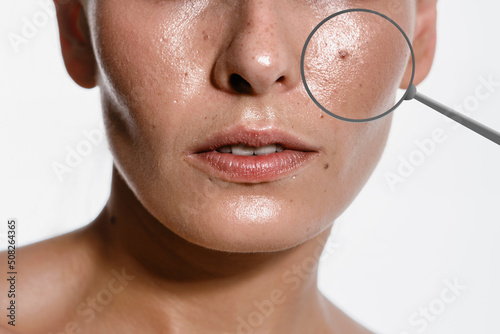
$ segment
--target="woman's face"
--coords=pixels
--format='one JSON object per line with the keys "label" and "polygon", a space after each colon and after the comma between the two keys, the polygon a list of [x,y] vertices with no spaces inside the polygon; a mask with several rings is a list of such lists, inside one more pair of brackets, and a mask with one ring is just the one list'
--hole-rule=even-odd
{"label": "woman's face", "polygon": [[[387,1],[244,0],[240,1],[180,0],[89,0],[85,5],[98,66],[98,80],[101,90],[106,128],[116,167],[144,207],[163,225],[190,242],[212,249],[239,252],[283,250],[305,242],[327,228],[349,205],[374,169],[384,147],[390,126],[390,116],[368,123],[351,123],[338,120],[324,113],[309,98],[301,81],[300,56],[306,37],[320,21],[339,10],[361,7],[382,12],[398,22],[411,38],[414,24],[415,1],[402,1],[397,11],[391,12]],[[390,47],[389,37],[395,28],[369,15],[354,14],[345,17],[344,24],[359,32],[354,39],[341,36],[332,24],[321,29],[311,41],[306,75],[318,98],[328,103],[329,110],[378,112],[392,106],[395,92],[408,62],[408,52],[401,52],[390,65],[381,51]],[[253,151],[232,146],[237,144],[282,151],[259,156],[240,156]],[[333,37],[345,47],[340,51],[328,46]]]}

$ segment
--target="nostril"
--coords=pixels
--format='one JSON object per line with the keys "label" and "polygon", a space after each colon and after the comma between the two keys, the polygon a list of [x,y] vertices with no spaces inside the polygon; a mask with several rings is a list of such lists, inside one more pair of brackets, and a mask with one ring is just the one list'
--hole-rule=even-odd
{"label": "nostril", "polygon": [[237,92],[245,94],[251,94],[252,92],[252,87],[249,82],[244,79],[244,78],[237,74],[231,74],[229,79],[229,83],[232,89]]}
{"label": "nostril", "polygon": [[283,77],[285,76],[282,76],[278,78],[277,81],[278,82],[283,82],[285,78]]}

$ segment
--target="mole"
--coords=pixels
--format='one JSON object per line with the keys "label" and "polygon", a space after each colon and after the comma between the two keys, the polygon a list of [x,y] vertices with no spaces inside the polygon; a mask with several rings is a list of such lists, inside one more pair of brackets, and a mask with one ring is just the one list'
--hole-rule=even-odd
{"label": "mole", "polygon": [[110,217],[110,222],[111,224],[115,224],[115,217],[113,216]]}
{"label": "mole", "polygon": [[325,170],[329,168],[329,164],[327,162],[326,164],[325,162],[324,167]]}
{"label": "mole", "polygon": [[341,59],[345,59],[348,55],[348,54],[347,50],[343,49],[342,49],[338,51],[338,54]]}

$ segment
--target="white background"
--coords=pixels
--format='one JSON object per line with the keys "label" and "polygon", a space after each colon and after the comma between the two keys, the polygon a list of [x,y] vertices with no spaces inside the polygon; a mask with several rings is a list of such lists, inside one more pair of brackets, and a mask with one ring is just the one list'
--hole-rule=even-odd
{"label": "white background", "polygon": [[[323,292],[353,317],[378,333],[399,334],[429,333],[480,334],[500,333],[499,313],[500,286],[500,147],[470,131],[447,121],[439,114],[413,100],[397,110],[386,152],[368,184],[347,212],[337,221],[320,266],[320,286]],[[5,236],[6,220],[15,216],[19,222],[19,245],[25,245],[76,229],[91,221],[101,210],[109,194],[111,158],[104,140],[89,145],[84,132],[102,133],[98,90],[84,90],[75,85],[66,73],[61,57],[55,17],[51,17],[16,53],[9,40],[9,33],[21,34],[23,18],[30,20],[43,9],[36,0],[1,0],[0,7],[0,191],[1,250],[6,248]],[[445,104],[470,112],[471,117],[500,131],[500,87],[495,87],[487,99],[479,100],[473,96],[478,88],[484,94],[480,77],[500,83],[499,2],[487,0],[439,0],[438,43],[435,64],[428,79],[419,86],[419,91]],[[59,179],[53,168],[54,163],[64,164],[69,150],[88,148],[90,153]],[[416,166],[391,188],[386,178],[389,173],[397,174],[403,160],[412,160]],[[416,143],[430,139],[435,130],[442,131],[444,140],[425,154]],[[447,282],[461,285],[457,294],[447,291]],[[428,320],[418,313],[430,306]],[[410,316],[418,323],[410,323]]]}

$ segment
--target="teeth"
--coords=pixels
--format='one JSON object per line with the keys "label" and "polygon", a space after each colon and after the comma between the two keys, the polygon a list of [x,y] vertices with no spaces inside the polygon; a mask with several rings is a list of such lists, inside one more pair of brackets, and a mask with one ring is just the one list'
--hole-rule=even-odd
{"label": "teeth", "polygon": [[255,155],[263,155],[265,154],[276,153],[276,145],[269,145],[265,146],[254,149]]}
{"label": "teeth", "polygon": [[234,145],[232,146],[231,147],[231,153],[237,155],[246,156],[250,156],[255,154],[254,149],[245,145]]}
{"label": "teeth", "polygon": [[277,144],[273,144],[256,148],[257,147],[252,147],[245,145],[239,144],[241,145],[231,145],[220,147],[217,151],[221,153],[231,153],[235,155],[246,156],[258,155],[262,155],[280,152],[284,150],[284,146]]}

